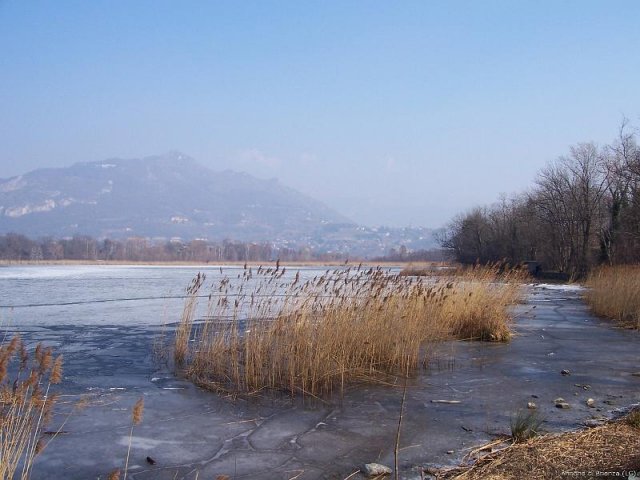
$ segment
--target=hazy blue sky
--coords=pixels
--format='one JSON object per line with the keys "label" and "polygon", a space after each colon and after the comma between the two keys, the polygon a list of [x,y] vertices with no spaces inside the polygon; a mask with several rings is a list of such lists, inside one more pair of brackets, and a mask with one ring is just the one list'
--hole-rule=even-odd
{"label": "hazy blue sky", "polygon": [[281,2],[97,1],[0,1],[0,177],[13,176],[35,168],[59,166],[114,157],[141,157],[177,149],[216,169],[244,170],[262,177],[274,177],[320,199],[360,222],[371,224],[440,226],[458,211],[495,200],[500,192],[509,193],[527,188],[538,169],[579,141],[609,142],[624,114],[640,124],[640,1],[554,1]]}

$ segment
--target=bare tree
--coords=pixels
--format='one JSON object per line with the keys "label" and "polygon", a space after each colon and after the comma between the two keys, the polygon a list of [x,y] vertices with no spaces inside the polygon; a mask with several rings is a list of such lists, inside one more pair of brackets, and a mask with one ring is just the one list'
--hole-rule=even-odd
{"label": "bare tree", "polygon": [[640,150],[636,142],[636,132],[626,118],[622,120],[616,140],[605,149],[606,160],[604,165],[607,190],[606,204],[608,215],[608,221],[601,232],[601,256],[602,260],[609,263],[638,260],[637,249],[640,238],[637,225],[640,218],[640,193]]}
{"label": "bare tree", "polygon": [[552,257],[557,269],[580,277],[587,272],[591,264],[592,248],[595,244],[596,238],[593,232],[599,232],[602,221],[602,203],[606,188],[606,180],[603,165],[604,157],[596,145],[592,143],[583,143],[571,147],[569,156],[561,157],[543,169],[537,179],[533,199],[540,219],[547,227]]}

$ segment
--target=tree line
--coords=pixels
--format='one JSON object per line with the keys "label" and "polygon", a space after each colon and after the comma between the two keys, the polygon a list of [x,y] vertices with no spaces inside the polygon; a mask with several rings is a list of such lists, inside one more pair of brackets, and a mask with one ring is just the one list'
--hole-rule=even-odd
{"label": "tree line", "polygon": [[508,262],[512,265],[527,261],[539,262],[544,269],[562,272],[574,277],[584,276],[595,264],[640,263],[640,149],[637,143],[638,131],[625,119],[621,124],[616,137],[609,145],[599,146],[592,142],[578,144],[569,148],[569,153],[549,163],[539,172],[531,189],[511,198],[502,197],[495,205],[475,208],[454,218],[448,226],[441,243],[457,261],[464,263]]}
{"label": "tree line", "polygon": [[71,260],[94,261],[170,262],[218,262],[233,261],[244,262],[248,261],[265,262],[278,260],[285,261],[331,261],[342,260],[345,255],[334,253],[320,253],[305,247],[300,248],[278,247],[266,242],[260,243],[225,240],[221,242],[213,242],[204,240],[155,242],[145,238],[137,237],[123,240],[107,239],[98,240],[89,236],[77,236],[65,239],[46,238],[35,240],[20,234],[10,233],[0,236],[0,259],[12,261],[48,261]]}

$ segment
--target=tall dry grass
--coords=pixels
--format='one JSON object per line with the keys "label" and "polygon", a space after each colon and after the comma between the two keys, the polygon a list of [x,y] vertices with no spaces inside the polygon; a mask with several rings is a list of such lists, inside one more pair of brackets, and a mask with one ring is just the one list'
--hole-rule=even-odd
{"label": "tall dry grass", "polygon": [[588,289],[585,295],[585,299],[594,313],[599,316],[613,319],[628,327],[640,329],[640,266],[617,266],[613,267],[601,267],[590,274],[586,282]]}
{"label": "tall dry grass", "polygon": [[430,343],[452,338],[504,341],[509,339],[509,306],[517,301],[519,292],[516,274],[499,276],[496,269],[477,269],[454,279],[432,279],[391,275],[379,268],[364,269],[360,268],[337,269],[303,282],[298,271],[294,276],[277,266],[273,268],[247,268],[234,280],[225,278],[213,287],[208,299],[207,314],[203,322],[194,322],[195,311],[203,282],[196,280],[197,289],[191,288],[176,338],[176,364],[183,365],[186,375],[200,385],[243,393],[272,389],[313,396],[328,395],[354,381],[377,381],[391,375],[409,376],[428,357]]}
{"label": "tall dry grass", "polygon": [[11,341],[0,344],[0,480],[7,480],[16,478],[29,479],[35,459],[45,445],[41,437],[43,428],[49,422],[57,398],[49,392],[51,385],[61,382],[62,375],[62,357],[53,358],[52,348],[44,348],[40,343],[31,358],[20,336],[14,336]]}
{"label": "tall dry grass", "polygon": [[188,346],[190,338],[196,308],[198,300],[198,294],[206,278],[204,274],[198,273],[186,290],[187,297],[185,306],[183,309],[182,316],[176,331],[174,350],[174,360],[177,365],[182,365],[185,361],[188,350]]}

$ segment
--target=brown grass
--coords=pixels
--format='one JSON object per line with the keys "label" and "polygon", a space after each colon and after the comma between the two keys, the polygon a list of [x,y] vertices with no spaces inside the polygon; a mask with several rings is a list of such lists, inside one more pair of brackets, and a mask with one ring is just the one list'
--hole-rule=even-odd
{"label": "brown grass", "polygon": [[60,383],[62,376],[62,357],[54,359],[51,348],[45,348],[40,344],[36,347],[34,355],[30,356],[21,338],[15,335],[10,342],[3,341],[0,347],[0,480],[7,480],[15,478],[26,479],[30,476],[35,458],[46,445],[41,438],[44,427],[50,419],[56,400],[55,395],[49,393],[51,384]]}
{"label": "brown grass", "polygon": [[461,265],[443,262],[436,262],[426,265],[419,265],[411,264],[404,267],[399,274],[401,276],[425,276],[429,277],[434,276],[452,276],[464,271]]}
{"label": "brown grass", "polygon": [[[628,477],[621,472],[640,471],[640,430],[630,425],[627,417],[595,428],[560,434],[540,436],[523,443],[516,443],[480,459],[471,467],[465,467],[441,472],[436,478],[442,478],[462,480],[505,480],[526,478],[535,480],[581,478]],[[604,472],[617,472],[608,474]]]}
{"label": "brown grass", "polygon": [[197,295],[207,277],[199,272],[186,289],[187,297],[185,306],[183,309],[182,316],[177,329],[176,334],[174,350],[174,359],[176,364],[180,366],[184,364],[188,350],[188,346],[198,299]]}
{"label": "brown grass", "polygon": [[591,309],[596,315],[612,319],[627,327],[640,329],[640,266],[617,266],[615,267],[605,267],[595,270],[588,278],[586,284],[588,288],[585,298]]}
{"label": "brown grass", "polygon": [[224,279],[212,288],[205,321],[194,324],[196,301],[202,281],[196,280],[197,289],[191,288],[176,338],[176,365],[184,365],[185,374],[197,383],[208,388],[229,390],[235,393],[255,393],[266,389],[313,396],[329,395],[336,389],[342,392],[346,384],[361,381],[381,381],[392,375],[410,376],[428,357],[428,343],[453,338],[504,341],[509,339],[509,306],[517,301],[519,290],[516,279],[506,276],[497,282],[497,272],[492,269],[478,269],[454,280],[405,277],[389,274],[379,268],[351,268],[334,270],[304,282],[299,275],[287,275],[284,268],[246,268],[237,280]]}

